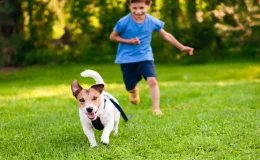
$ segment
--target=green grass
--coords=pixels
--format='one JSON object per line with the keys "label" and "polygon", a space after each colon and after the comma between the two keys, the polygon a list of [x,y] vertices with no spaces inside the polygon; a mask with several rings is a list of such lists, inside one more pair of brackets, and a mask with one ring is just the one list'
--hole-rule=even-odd
{"label": "green grass", "polygon": [[[157,74],[161,91],[161,108],[165,115],[161,117],[153,116],[151,112],[151,103],[148,86],[143,79],[140,84],[141,103],[138,107],[128,103],[128,95],[124,88],[121,73],[118,65],[79,65],[32,67],[13,72],[0,72],[0,159],[130,159],[220,159],[237,159],[251,160],[260,159],[260,65],[255,63],[236,63],[234,64],[215,64],[188,66],[157,65]],[[124,122],[122,117],[119,126],[119,135],[115,137],[111,135],[110,144],[106,146],[100,143],[101,132],[96,130],[96,138],[99,146],[95,148],[90,148],[88,141],[81,128],[78,115],[78,109],[74,98],[71,93],[70,86],[72,80],[77,79],[82,86],[87,87],[94,83],[93,79],[80,77],[79,73],[85,69],[93,69],[99,72],[106,82],[107,90],[117,98],[126,113],[133,116],[129,122]]]}

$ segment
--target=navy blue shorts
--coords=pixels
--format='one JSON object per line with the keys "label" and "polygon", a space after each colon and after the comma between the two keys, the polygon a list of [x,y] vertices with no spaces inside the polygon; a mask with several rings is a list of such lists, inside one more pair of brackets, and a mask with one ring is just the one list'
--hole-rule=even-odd
{"label": "navy blue shorts", "polygon": [[155,66],[153,61],[140,61],[142,62],[128,63],[119,65],[121,66],[121,70],[123,75],[123,79],[125,84],[125,86],[128,91],[133,90],[139,81],[140,81],[143,76],[146,81],[147,77],[156,77],[155,70]]}

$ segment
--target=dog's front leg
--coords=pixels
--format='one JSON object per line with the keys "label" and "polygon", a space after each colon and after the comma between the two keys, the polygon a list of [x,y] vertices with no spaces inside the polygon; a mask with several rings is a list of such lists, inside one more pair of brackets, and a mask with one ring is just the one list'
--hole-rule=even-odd
{"label": "dog's front leg", "polygon": [[89,141],[91,147],[93,147],[97,146],[96,140],[95,137],[93,128],[88,126],[83,126],[83,130]]}
{"label": "dog's front leg", "polygon": [[113,129],[114,123],[113,121],[109,121],[104,127],[104,128],[101,138],[101,143],[105,144],[105,145],[109,144],[109,139],[110,133],[111,133]]}

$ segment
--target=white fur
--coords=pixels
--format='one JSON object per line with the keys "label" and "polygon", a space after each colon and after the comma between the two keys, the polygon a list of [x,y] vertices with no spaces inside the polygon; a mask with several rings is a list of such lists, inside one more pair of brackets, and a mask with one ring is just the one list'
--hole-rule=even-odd
{"label": "white fur", "polygon": [[[116,107],[113,104],[107,97],[107,96],[111,98],[116,102],[119,104],[118,102],[112,95],[105,91],[102,91],[101,96],[101,104],[98,108],[97,113],[96,111],[96,116],[100,117],[101,122],[104,126],[103,132],[101,138],[101,142],[104,144],[109,144],[109,137],[112,130],[114,131],[114,133],[115,137],[118,133],[118,126],[120,118],[120,113]],[[79,111],[79,115],[83,130],[86,136],[87,136],[91,147],[93,147],[97,146],[97,145],[94,133],[94,129],[91,121],[86,114],[80,107]],[[81,76],[86,77],[91,77],[95,80],[97,84],[104,84],[104,82],[101,76],[96,72],[92,70],[87,70],[83,72],[82,71]],[[92,104],[85,104],[86,107]],[[106,99],[106,104],[104,104],[104,99]]]}

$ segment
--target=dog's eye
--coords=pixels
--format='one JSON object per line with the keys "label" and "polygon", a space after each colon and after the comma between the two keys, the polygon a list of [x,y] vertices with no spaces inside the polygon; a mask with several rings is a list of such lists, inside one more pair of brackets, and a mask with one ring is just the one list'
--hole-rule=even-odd
{"label": "dog's eye", "polygon": [[78,100],[81,102],[85,102],[84,98],[82,98]]}
{"label": "dog's eye", "polygon": [[95,96],[94,95],[93,100],[97,100],[97,97]]}

